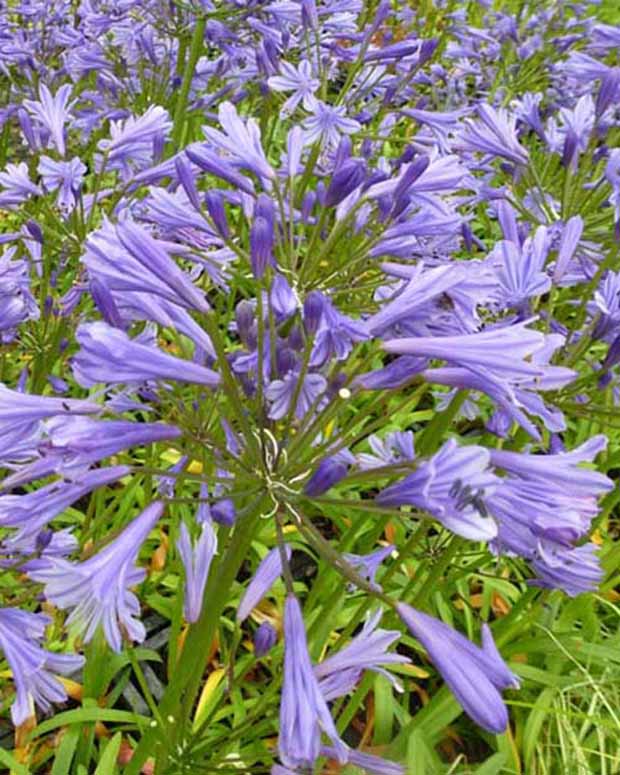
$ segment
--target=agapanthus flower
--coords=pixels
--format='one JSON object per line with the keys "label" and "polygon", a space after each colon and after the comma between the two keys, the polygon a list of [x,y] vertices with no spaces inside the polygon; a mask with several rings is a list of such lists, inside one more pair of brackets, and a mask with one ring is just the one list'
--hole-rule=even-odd
{"label": "agapanthus flower", "polygon": [[382,588],[375,581],[376,575],[380,566],[394,551],[396,547],[392,543],[386,546],[382,546],[376,550],[370,553],[362,555],[351,553],[343,553],[344,559],[355,568],[362,578],[366,579],[375,589],[379,590]]}
{"label": "agapanthus flower", "polygon": [[146,633],[144,626],[138,618],[140,608],[138,599],[129,589],[142,581],[146,575],[143,569],[136,567],[135,561],[143,543],[162,515],[164,507],[161,502],[153,502],[122,531],[120,535],[99,552],[83,562],[72,562],[59,558],[49,558],[45,567],[30,574],[33,579],[45,584],[44,592],[46,599],[64,610],[71,610],[66,626],[74,627],[87,643],[92,639],[97,629],[101,624],[107,642],[114,651],[121,652],[124,633],[131,641],[143,642]]}
{"label": "agapanthus flower", "polygon": [[54,653],[44,649],[40,644],[44,637],[46,626],[52,622],[51,618],[43,614],[33,613],[15,608],[0,608],[0,647],[10,667],[16,691],[16,697],[11,707],[11,718],[16,727],[26,722],[34,713],[35,704],[44,711],[50,710],[52,703],[60,703],[67,700],[67,693],[62,685],[53,674],[72,674],[84,665],[84,658],[78,655]]}
{"label": "agapanthus flower", "polygon": [[347,758],[347,747],[340,738],[310,661],[301,609],[297,598],[289,594],[286,599],[284,614],[284,677],[280,710],[280,721],[278,745],[280,759],[286,767],[293,768],[300,767],[309,768],[313,766],[320,754],[322,731],[328,736],[335,750],[336,758],[343,764]]}
{"label": "agapanthus flower", "polygon": [[313,77],[312,66],[307,60],[301,60],[297,67],[285,61],[280,62],[280,75],[270,77],[267,82],[270,88],[278,92],[294,92],[283,104],[282,111],[292,113],[301,102],[305,110],[310,112],[314,109],[316,102],[314,95],[321,83],[317,78]]}
{"label": "agapanthus flower", "polygon": [[113,292],[149,292],[179,306],[205,313],[210,309],[204,296],[193,284],[190,278],[174,261],[170,255],[171,244],[155,239],[146,229],[128,220],[115,225],[106,220],[102,227],[90,235],[86,243],[86,251],[82,258],[90,277],[98,278],[103,285]]}
{"label": "agapanthus flower", "polygon": [[526,359],[545,346],[545,335],[528,327],[531,321],[527,320],[513,325],[485,330],[481,332],[459,336],[423,337],[394,339],[384,342],[384,349],[391,353],[411,355],[442,359],[484,374],[487,373],[501,381],[509,378],[519,380],[542,376],[543,369],[535,366]]}
{"label": "agapanthus flower", "polygon": [[507,688],[518,688],[519,682],[516,676],[507,668],[496,647],[490,630],[485,623],[482,627],[482,644],[480,648],[444,623],[403,603],[399,603],[396,608],[403,621],[417,640],[425,647],[431,659],[465,711],[475,722],[488,731],[497,734],[504,732],[508,724],[508,714],[500,693]]}
{"label": "agapanthus flower", "polygon": [[234,165],[252,172],[265,181],[273,179],[275,174],[266,157],[261,142],[260,128],[254,118],[249,118],[244,123],[233,104],[225,101],[220,104],[218,111],[219,122],[224,132],[207,126],[203,127],[204,135],[213,147],[223,152],[225,156],[231,159]]}
{"label": "agapanthus flower", "polygon": [[26,432],[31,429],[44,419],[60,415],[98,414],[103,409],[100,405],[90,401],[60,398],[31,394],[12,390],[0,382],[0,437],[7,436],[14,432]]}
{"label": "agapanthus flower", "polygon": [[[401,765],[397,763],[372,754],[365,753],[359,750],[349,749],[347,753],[347,763],[363,770],[363,771],[372,775],[405,775],[405,768]],[[337,759],[337,752],[335,748],[330,746],[322,746],[321,751],[321,756],[327,756],[332,759]],[[272,772],[272,775],[279,775],[277,774]]]}
{"label": "agapanthus flower", "polygon": [[399,690],[400,686],[394,677],[383,666],[391,664],[405,664],[409,662],[409,658],[394,652],[388,652],[389,647],[400,637],[400,632],[377,629],[382,613],[379,609],[375,614],[369,617],[361,630],[348,645],[319,663],[314,668],[314,674],[319,680],[319,688],[324,698],[329,701],[349,693],[354,690],[364,670],[370,670],[382,674]]}
{"label": "agapanthus flower", "polygon": [[[236,617],[237,621],[241,623],[249,616],[252,611],[269,591],[282,572],[282,551],[278,545],[264,557],[246,589],[238,607]],[[285,544],[283,550],[286,557],[289,562],[293,551],[290,545]]]}
{"label": "agapanthus flower", "polygon": [[497,485],[498,479],[490,468],[490,455],[487,449],[473,445],[460,447],[450,438],[432,458],[420,464],[414,472],[401,481],[389,486],[377,495],[377,503],[386,506],[411,505],[429,512],[454,533],[473,540],[492,540],[497,534],[497,524],[487,509],[485,501]]}
{"label": "agapanthus flower", "polygon": [[33,491],[22,494],[0,494],[0,525],[17,529],[17,533],[7,540],[7,545],[16,545],[31,538],[69,506],[93,490],[115,482],[128,475],[131,470],[127,465],[91,470],[72,482],[68,481],[53,482]]}
{"label": "agapanthus flower", "polygon": [[518,165],[525,165],[529,159],[528,151],[519,143],[516,132],[515,119],[507,110],[502,108],[496,109],[486,104],[480,104],[477,109],[478,120],[466,119],[464,128],[459,135],[457,145],[460,150],[478,152],[505,159]]}
{"label": "agapanthus flower", "polygon": [[176,545],[182,559],[185,576],[184,607],[185,618],[189,622],[195,622],[199,619],[202,609],[204,592],[212,560],[217,550],[217,538],[213,526],[208,522],[203,522],[200,535],[197,542],[193,546],[186,524],[182,522],[180,528],[180,535]]}
{"label": "agapanthus flower", "polygon": [[255,657],[259,659],[266,655],[273,647],[277,641],[277,632],[273,626],[268,622],[262,622],[254,633],[253,641]]}
{"label": "agapanthus flower", "polygon": [[564,275],[574,255],[582,235],[584,227],[584,222],[581,216],[577,215],[572,217],[565,223],[561,234],[557,258],[553,272],[553,280],[557,283]]}
{"label": "agapanthus flower", "polygon": [[3,339],[10,339],[14,328],[26,320],[38,319],[40,314],[39,307],[30,289],[30,276],[28,264],[25,260],[15,259],[15,248],[11,247],[5,250],[0,257],[0,331]]}
{"label": "agapanthus flower", "polygon": [[285,417],[289,411],[292,400],[297,392],[297,397],[294,414],[297,419],[303,419],[306,415],[310,408],[327,389],[327,381],[321,374],[315,373],[304,374],[303,379],[297,371],[291,371],[281,379],[272,381],[265,391],[265,395],[270,404],[269,417],[276,420]]}
{"label": "agapanthus flower", "polygon": [[99,383],[108,384],[139,382],[150,380],[167,380],[198,383],[210,387],[217,387],[220,379],[217,373],[203,366],[173,356],[150,344],[144,344],[136,339],[130,339],[125,332],[102,321],[91,322],[79,325],[76,334],[76,339],[81,348],[72,360],[73,371],[77,382],[84,387],[90,387]]}
{"label": "agapanthus flower", "polygon": [[320,141],[333,148],[337,146],[342,135],[348,135],[356,133],[361,127],[357,120],[347,117],[345,107],[328,105],[318,99],[312,109],[312,115],[304,120],[303,124],[305,144],[309,145]]}
{"label": "agapanthus flower", "polygon": [[311,367],[321,367],[326,361],[333,357],[337,360],[344,360],[350,353],[354,344],[369,338],[367,326],[363,321],[355,320],[341,313],[328,299],[323,298],[321,320],[316,334],[310,362]]}
{"label": "agapanthus flower", "polygon": [[54,191],[58,190],[57,203],[61,210],[70,211],[76,207],[77,197],[81,189],[83,178],[87,170],[86,166],[78,158],[74,158],[69,161],[57,161],[42,155],[37,169],[42,178],[43,185],[47,191]]}
{"label": "agapanthus flower", "polygon": [[497,261],[498,277],[500,288],[500,299],[503,304],[518,308],[523,305],[529,298],[542,295],[548,291],[551,285],[551,278],[543,271],[550,245],[547,229],[543,227],[539,227],[531,238],[527,238],[522,245],[508,240],[502,240],[497,243],[489,258],[491,262]]}
{"label": "agapanthus flower", "polygon": [[27,200],[29,197],[39,195],[41,191],[40,187],[30,180],[28,166],[24,161],[17,164],[8,164],[0,174],[0,185],[4,189],[0,194],[0,208],[9,209],[13,209]]}
{"label": "agapanthus flower", "polygon": [[142,169],[153,161],[155,148],[162,146],[172,127],[172,123],[167,112],[162,106],[152,105],[140,116],[129,116],[126,120],[112,121],[110,125],[110,139],[99,140],[98,147],[105,155],[107,169],[123,169],[128,175],[134,168]]}
{"label": "agapanthus flower", "polygon": [[71,116],[71,110],[76,101],[69,102],[73,87],[69,84],[63,84],[53,96],[46,84],[41,84],[39,90],[39,100],[24,100],[23,105],[37,122],[43,125],[49,134],[53,146],[57,149],[61,156],[65,156],[65,124]]}
{"label": "agapanthus flower", "polygon": [[413,431],[394,431],[388,433],[383,440],[375,435],[369,437],[368,442],[373,454],[363,453],[357,454],[357,462],[360,468],[367,470],[372,468],[393,465],[414,460],[415,456]]}

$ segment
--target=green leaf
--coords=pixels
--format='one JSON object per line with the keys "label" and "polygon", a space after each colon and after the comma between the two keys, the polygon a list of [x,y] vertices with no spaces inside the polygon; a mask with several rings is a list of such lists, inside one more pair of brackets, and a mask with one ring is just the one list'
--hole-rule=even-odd
{"label": "green leaf", "polygon": [[38,725],[33,731],[31,738],[37,738],[59,727],[68,725],[92,722],[110,722],[125,723],[137,726],[149,724],[150,719],[133,712],[95,707],[86,707],[60,713]]}
{"label": "green leaf", "polygon": [[119,771],[116,765],[122,739],[122,734],[118,731],[108,743],[96,769],[94,775],[113,775]]}
{"label": "green leaf", "polygon": [[505,772],[504,768],[508,757],[504,752],[498,752],[485,761],[482,765],[475,770],[475,775],[497,775],[500,773]]}
{"label": "green leaf", "polygon": [[10,775],[31,775],[30,769],[16,760],[6,749],[0,747],[0,763],[7,765],[10,769]]}
{"label": "green leaf", "polygon": [[50,775],[68,775],[71,763],[75,754],[80,734],[80,729],[77,725],[68,729],[64,734],[61,740],[55,755],[54,761]]}
{"label": "green leaf", "polygon": [[374,727],[373,744],[377,746],[389,743],[393,735],[394,701],[392,685],[388,679],[382,675],[376,675],[374,681]]}

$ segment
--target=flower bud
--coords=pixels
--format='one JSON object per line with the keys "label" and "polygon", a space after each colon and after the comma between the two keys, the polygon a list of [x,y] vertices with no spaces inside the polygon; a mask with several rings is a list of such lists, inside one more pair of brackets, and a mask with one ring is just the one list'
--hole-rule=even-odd
{"label": "flower bud", "polygon": [[277,642],[277,633],[273,626],[267,622],[263,622],[255,632],[253,640],[254,644],[254,653],[257,658],[261,658],[269,652]]}
{"label": "flower bud", "polygon": [[312,497],[321,495],[326,492],[345,477],[348,470],[348,466],[337,458],[333,457],[323,459],[304,487],[304,493]]}
{"label": "flower bud", "polygon": [[325,196],[325,207],[331,207],[336,206],[341,202],[359,186],[364,181],[366,169],[365,163],[360,159],[347,159],[335,172],[331,180]]}
{"label": "flower bud", "polygon": [[233,500],[226,498],[214,504],[211,508],[211,516],[213,520],[222,525],[229,527],[235,523],[236,512]]}
{"label": "flower bud", "polygon": [[237,330],[239,337],[244,344],[250,345],[253,340],[253,331],[255,312],[253,304],[247,300],[242,300],[237,305],[235,309],[235,315]]}
{"label": "flower bud", "polygon": [[229,229],[225,210],[221,193],[215,190],[209,190],[204,197],[204,201],[208,212],[219,235],[226,240],[229,236]]}
{"label": "flower bud", "polygon": [[273,228],[264,217],[258,216],[253,223],[250,232],[250,255],[252,270],[256,279],[261,279],[264,275],[267,265],[272,257],[273,237]]}
{"label": "flower bud", "polygon": [[178,180],[189,200],[195,209],[200,212],[201,208],[201,204],[194,176],[191,169],[189,162],[183,153],[174,159],[175,167]]}
{"label": "flower bud", "polygon": [[307,296],[304,302],[303,309],[303,319],[306,332],[310,335],[315,334],[319,328],[325,304],[324,296],[318,291],[311,291]]}

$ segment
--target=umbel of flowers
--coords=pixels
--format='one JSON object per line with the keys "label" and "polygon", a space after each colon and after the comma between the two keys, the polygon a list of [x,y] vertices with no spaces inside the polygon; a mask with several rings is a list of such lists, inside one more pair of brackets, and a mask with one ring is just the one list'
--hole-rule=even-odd
{"label": "umbel of flowers", "polygon": [[[620,217],[616,112],[620,94],[620,30],[576,17],[567,23],[564,4],[529,10],[524,20],[482,6],[478,24],[436,3],[437,37],[431,21],[391,2],[179,3],[175,10],[150,2],[23,3],[1,19],[5,33],[20,44],[3,51],[3,74],[9,79],[0,206],[7,214],[0,268],[0,324],[6,356],[0,395],[0,520],[3,569],[25,583],[46,610],[10,603],[0,610],[0,644],[16,686],[11,712],[15,726],[67,699],[58,676],[78,672],[97,637],[118,653],[146,639],[141,591],[154,538],[165,530],[180,592],[178,614],[189,626],[175,674],[159,703],[158,718],[134,750],[127,772],[137,773],[149,755],[164,772],[187,752],[187,738],[167,743],[191,716],[217,629],[232,604],[231,664],[251,615],[271,595],[278,617],[252,629],[255,660],[279,658],[280,712],[260,760],[278,773],[308,771],[326,757],[386,775],[401,773],[401,764],[357,748],[337,726],[332,704],[355,692],[365,671],[380,673],[401,691],[395,672],[415,655],[401,643],[404,632],[415,638],[469,717],[490,734],[504,732],[510,719],[501,693],[520,684],[500,655],[488,623],[480,622],[480,646],[428,611],[436,566],[428,563],[425,592],[401,599],[383,582],[431,535],[446,540],[444,573],[462,546],[472,545],[519,570],[519,581],[572,595],[596,590],[603,576],[591,528],[614,482],[594,467],[608,440],[600,433],[566,449],[572,407],[588,406],[592,384],[615,405],[620,357],[620,276],[609,258]],[[368,602],[369,617],[317,657],[302,608],[312,594],[295,574],[295,554],[315,557],[341,575],[344,588]],[[557,53],[537,92],[518,91],[517,68],[552,38]],[[334,514],[367,521],[375,543],[360,554],[340,545]],[[386,543],[374,526],[387,516],[402,527],[403,542]],[[55,631],[69,636],[70,654],[45,641],[52,614]],[[65,518],[90,502],[84,535]],[[509,85],[501,86],[499,59],[514,56]],[[251,544],[258,538],[269,547],[256,568]],[[122,518],[108,534],[110,496]],[[167,580],[150,572],[150,587]]]}

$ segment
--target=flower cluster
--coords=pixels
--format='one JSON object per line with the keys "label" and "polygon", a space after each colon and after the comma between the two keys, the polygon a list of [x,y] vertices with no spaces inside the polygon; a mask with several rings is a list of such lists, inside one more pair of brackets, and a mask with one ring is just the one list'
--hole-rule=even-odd
{"label": "flower cluster", "polygon": [[[414,654],[401,640],[419,642],[465,712],[487,732],[502,733],[510,721],[501,693],[520,684],[501,657],[485,621],[479,647],[429,610],[435,566],[418,559],[432,543],[458,566],[458,553],[472,547],[524,585],[577,594],[596,590],[604,577],[594,530],[614,483],[602,461],[609,440],[592,430],[575,441],[575,419],[615,415],[620,377],[619,169],[620,31],[585,15],[585,3],[525,3],[520,14],[439,2],[427,18],[406,4],[331,0],[174,2],[21,2],[2,14],[1,193],[0,320],[3,382],[0,386],[0,561],[13,597],[17,574],[69,641],[70,654],[42,648],[49,616],[12,605],[0,610],[0,645],[14,677],[14,724],[67,698],[54,674],[78,671],[98,638],[118,653],[146,640],[145,607],[170,619],[169,659],[182,665],[160,702],[168,724],[184,726],[176,748],[148,730],[133,752],[129,772],[136,773],[150,754],[162,769],[193,750],[205,697],[193,712],[213,640],[235,691],[242,691],[246,668],[234,669],[244,633],[253,635],[253,660],[262,660],[281,687],[279,719],[242,761],[279,772],[304,772],[327,757],[381,774],[398,775],[402,767],[358,746],[338,726],[333,701],[355,693],[366,670],[388,679],[390,691],[400,692]],[[338,596],[323,625],[316,618],[314,588],[297,568],[311,558],[321,569],[318,579],[341,577],[338,592],[375,608],[348,629]],[[386,583],[412,562],[422,583],[416,592]],[[521,78],[521,68],[535,72],[536,92]],[[394,629],[377,629],[383,615]]]}

